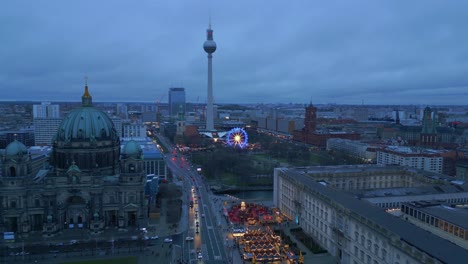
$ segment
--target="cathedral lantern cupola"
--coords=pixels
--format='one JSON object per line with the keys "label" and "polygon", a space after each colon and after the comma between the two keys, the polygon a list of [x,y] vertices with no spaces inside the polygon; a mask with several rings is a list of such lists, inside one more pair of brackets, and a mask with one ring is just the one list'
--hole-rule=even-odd
{"label": "cathedral lantern cupola", "polygon": [[87,77],[85,77],[85,90],[83,95],[82,96],[82,105],[83,107],[92,106],[92,97],[89,92],[88,88]]}

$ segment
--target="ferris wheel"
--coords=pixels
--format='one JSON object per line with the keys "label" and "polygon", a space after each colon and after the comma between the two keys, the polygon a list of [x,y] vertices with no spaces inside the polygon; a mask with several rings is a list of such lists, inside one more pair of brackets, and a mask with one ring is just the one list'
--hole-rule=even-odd
{"label": "ferris wheel", "polygon": [[226,140],[227,144],[230,146],[236,147],[243,148],[246,146],[247,146],[248,140],[248,136],[245,130],[241,128],[233,128],[228,132]]}

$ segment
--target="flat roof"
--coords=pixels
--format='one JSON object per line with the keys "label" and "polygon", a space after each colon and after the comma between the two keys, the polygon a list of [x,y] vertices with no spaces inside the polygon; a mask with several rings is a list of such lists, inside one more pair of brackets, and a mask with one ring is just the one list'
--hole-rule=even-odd
{"label": "flat roof", "polygon": [[468,230],[468,208],[462,208],[452,207],[445,205],[434,205],[436,206],[420,207],[416,209],[427,214],[432,215],[438,218]]}
{"label": "flat roof", "polygon": [[352,190],[349,192],[356,195],[360,195],[363,198],[367,198],[400,196],[421,195],[425,195],[447,193],[453,193],[468,192],[468,184],[464,184],[460,185],[443,185],[427,186],[413,187],[391,188],[381,188],[369,190]]}
{"label": "flat roof", "polygon": [[415,226],[397,217],[387,213],[381,208],[374,206],[369,203],[355,198],[348,194],[342,192],[322,185],[316,182],[315,179],[298,170],[281,168],[290,175],[292,180],[298,182],[319,193],[323,196],[339,204],[357,214],[375,223],[391,232],[397,236],[403,241],[415,247],[429,255],[446,263],[464,263],[468,257],[468,250],[456,245],[451,242],[420,228],[415,228]]}
{"label": "flat roof", "polygon": [[407,172],[412,173],[429,178],[442,181],[446,183],[450,183],[452,181],[457,179],[455,178],[444,174],[428,171],[426,171],[407,166],[392,165],[363,164],[359,165],[346,165],[324,166],[314,166],[304,167],[290,168],[292,169],[304,172],[308,174],[322,174],[324,173],[337,174],[361,173],[364,172],[398,172],[405,173]]}

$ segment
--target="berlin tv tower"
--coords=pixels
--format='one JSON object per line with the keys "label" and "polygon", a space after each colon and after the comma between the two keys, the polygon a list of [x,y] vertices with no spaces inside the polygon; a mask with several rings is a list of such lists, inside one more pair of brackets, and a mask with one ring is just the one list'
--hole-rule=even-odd
{"label": "berlin tv tower", "polygon": [[203,47],[206,53],[208,53],[208,94],[207,98],[206,121],[206,131],[215,131],[214,127],[213,110],[213,99],[212,76],[212,55],[216,50],[216,44],[213,40],[213,31],[211,28],[211,20],[210,18],[209,27],[207,30],[207,39],[204,43]]}

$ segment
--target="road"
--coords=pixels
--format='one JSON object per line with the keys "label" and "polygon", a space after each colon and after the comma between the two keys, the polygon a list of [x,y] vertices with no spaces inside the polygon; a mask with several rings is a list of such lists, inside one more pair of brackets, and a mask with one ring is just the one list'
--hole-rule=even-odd
{"label": "road", "polygon": [[[228,258],[226,251],[228,242],[222,231],[221,224],[217,215],[218,211],[214,206],[209,193],[204,184],[199,173],[182,154],[177,151],[169,144],[165,138],[160,137],[160,140],[171,153],[165,156],[167,167],[172,171],[174,182],[178,181],[183,187],[183,205],[189,213],[185,215],[187,221],[181,218],[180,228],[184,231],[179,235],[174,237],[173,243],[175,247],[174,260],[182,259],[188,263],[229,263],[231,257]],[[189,208],[190,201],[193,201],[193,208]],[[186,240],[187,237],[193,237],[195,240]],[[201,259],[198,258],[198,252],[201,252]]]}

